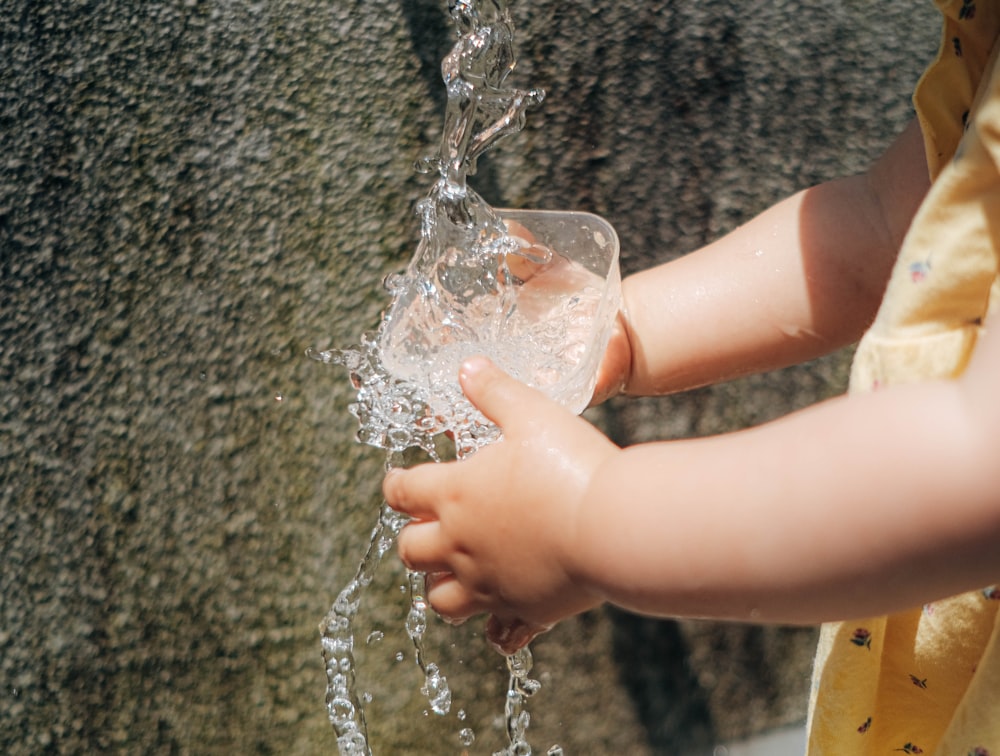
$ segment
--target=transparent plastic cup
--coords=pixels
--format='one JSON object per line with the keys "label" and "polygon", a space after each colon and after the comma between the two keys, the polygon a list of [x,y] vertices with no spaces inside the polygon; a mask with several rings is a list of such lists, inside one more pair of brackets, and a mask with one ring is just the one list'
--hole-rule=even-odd
{"label": "transparent plastic cup", "polygon": [[[390,375],[414,388],[417,396],[429,406],[432,415],[446,419],[463,415],[465,400],[457,381],[460,362],[473,355],[485,355],[514,377],[548,394],[551,398],[577,413],[588,407],[598,372],[620,305],[619,240],[612,226],[599,216],[582,212],[496,209],[520,247],[498,260],[496,269],[485,271],[441,264],[433,270],[434,280],[403,289],[384,320],[379,342],[381,362]],[[458,294],[459,307],[442,306],[439,291],[446,281]],[[498,286],[476,286],[482,280],[503,282]],[[461,278],[470,269],[473,276]]]}
{"label": "transparent plastic cup", "polygon": [[[512,327],[511,332],[530,334],[531,347],[514,354],[504,348],[490,355],[501,367],[576,413],[582,412],[589,404],[603,357],[621,304],[621,282],[619,264],[620,245],[617,233],[608,221],[594,214],[576,211],[560,211],[497,209],[512,234],[534,244],[538,250],[551,250],[551,259],[540,266],[526,261],[509,260],[513,274],[525,273],[518,296],[518,315],[524,328]],[[511,341],[516,344],[519,339],[515,334]],[[524,358],[535,364],[524,364]]]}

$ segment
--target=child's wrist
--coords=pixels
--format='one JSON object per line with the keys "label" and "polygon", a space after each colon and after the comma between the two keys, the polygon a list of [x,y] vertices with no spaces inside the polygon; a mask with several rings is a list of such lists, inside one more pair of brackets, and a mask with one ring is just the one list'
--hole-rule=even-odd
{"label": "child's wrist", "polygon": [[574,505],[568,513],[557,553],[562,568],[573,586],[592,600],[592,607],[608,600],[601,559],[606,553],[606,537],[614,537],[614,529],[608,521],[611,514],[608,510],[608,502],[601,492],[605,488],[607,480],[614,481],[614,474],[608,470],[623,450],[611,444],[613,448],[593,469],[587,482],[583,487]]}

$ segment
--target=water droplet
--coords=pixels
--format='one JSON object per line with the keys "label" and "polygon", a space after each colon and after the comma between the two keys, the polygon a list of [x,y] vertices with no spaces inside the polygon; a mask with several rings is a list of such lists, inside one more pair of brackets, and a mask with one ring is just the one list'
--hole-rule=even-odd
{"label": "water droplet", "polygon": [[458,735],[460,743],[464,746],[472,746],[475,740],[475,732],[470,728],[463,728],[459,731]]}
{"label": "water droplet", "polygon": [[427,697],[435,714],[442,715],[447,714],[450,709],[452,698],[451,692],[446,677],[440,673],[436,665],[430,663],[427,667],[427,673],[424,684],[421,689],[421,693]]}
{"label": "water droplet", "polygon": [[341,658],[351,653],[353,645],[352,639],[348,638],[324,637],[322,643],[324,650],[332,657]]}
{"label": "water droplet", "polygon": [[512,677],[519,680],[525,680],[532,668],[533,662],[532,655],[528,647],[523,647],[506,658],[508,669]]}
{"label": "water droplet", "polygon": [[384,639],[384,632],[377,630],[371,632],[368,636],[366,640],[367,645],[371,645],[380,641]]}
{"label": "water droplet", "polygon": [[363,733],[353,730],[338,737],[337,741],[339,754],[342,756],[366,756],[370,753],[366,739]]}
{"label": "water droplet", "polygon": [[521,693],[526,697],[530,697],[536,694],[541,687],[541,685],[537,680],[531,679],[527,679],[519,682],[518,687]]}
{"label": "water droplet", "polygon": [[408,280],[405,275],[398,273],[389,273],[383,280],[383,286],[386,291],[392,294],[404,291],[408,285]]}
{"label": "water droplet", "polygon": [[531,756],[532,752],[530,745],[527,742],[522,740],[511,744],[510,753],[514,756]]}
{"label": "water droplet", "polygon": [[328,705],[329,718],[336,726],[343,727],[345,723],[353,718],[355,711],[354,705],[348,699],[342,698],[338,698],[331,701]]}
{"label": "water droplet", "polygon": [[416,638],[420,637],[425,633],[427,625],[426,622],[426,614],[415,606],[409,613],[405,623],[406,631],[411,638]]}

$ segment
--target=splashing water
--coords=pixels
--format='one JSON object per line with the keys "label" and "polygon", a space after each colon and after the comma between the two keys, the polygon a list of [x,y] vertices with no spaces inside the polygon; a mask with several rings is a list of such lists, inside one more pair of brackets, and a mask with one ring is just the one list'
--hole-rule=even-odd
{"label": "splashing water", "polygon": [[[465,183],[475,171],[477,158],[500,138],[523,129],[526,108],[543,100],[543,91],[506,88],[503,82],[514,67],[513,26],[504,0],[451,0],[449,6],[459,37],[440,67],[448,94],[443,135],[438,156],[424,159],[417,169],[439,174],[435,184],[418,206],[422,238],[405,272],[388,277],[384,285],[393,298],[376,334],[364,334],[358,347],[307,352],[315,361],[345,366],[357,395],[349,410],[359,420],[358,441],[387,450],[386,471],[402,465],[402,452],[417,447],[439,462],[437,444],[445,432],[454,441],[456,457],[464,459],[502,434],[466,400],[456,380],[460,361],[473,354],[486,354],[508,372],[579,412],[591,396],[596,368],[593,353],[602,354],[619,299],[608,295],[608,280],[617,285],[617,265],[599,270],[568,258],[516,222],[517,212],[499,214]],[[365,696],[357,695],[353,628],[363,592],[407,519],[383,503],[367,551],[354,578],[343,588],[320,627],[327,678],[326,705],[342,756],[371,756],[364,710]],[[424,574],[407,574],[410,608],[405,624],[424,683],[420,689],[436,715],[449,713],[452,697],[446,676],[425,654],[428,607]],[[528,677],[533,659],[526,647],[507,658],[509,677],[505,714],[509,745],[494,756],[528,756],[526,701],[540,686]],[[463,725],[458,732],[459,743],[468,747],[476,738],[472,729]],[[592,230],[599,249],[612,245],[617,256],[617,241]],[[608,327],[595,331],[595,322],[606,322]],[[555,745],[548,753],[562,753]]]}

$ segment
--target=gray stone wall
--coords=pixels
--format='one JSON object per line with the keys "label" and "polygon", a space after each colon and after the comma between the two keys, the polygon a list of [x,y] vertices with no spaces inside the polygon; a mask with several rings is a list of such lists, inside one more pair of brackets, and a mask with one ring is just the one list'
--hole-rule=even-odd
{"label": "gray stone wall", "polygon": [[[354,443],[347,378],[304,357],[308,346],[348,345],[378,322],[382,276],[405,265],[418,235],[412,207],[428,184],[410,168],[438,139],[444,100],[437,66],[451,39],[444,0],[143,0],[6,0],[0,19],[0,749],[14,756],[49,753],[318,754],[336,750],[325,716],[317,624],[359,560],[378,501],[381,455]],[[931,8],[904,2],[579,2],[514,0],[520,58],[517,81],[549,91],[523,132],[483,161],[474,186],[496,205],[598,211],[619,228],[625,272],[695,249],[797,187],[862,168],[909,118],[909,92],[939,35]],[[653,621],[606,610],[567,623],[534,645],[543,691],[532,703],[536,747],[559,742],[571,753],[675,753],[802,717],[813,631]],[[591,415],[620,442],[712,432],[758,422],[843,389],[843,355],[800,368],[665,400],[616,403]],[[365,616],[386,638],[362,649],[362,686],[373,693],[370,717],[377,754],[458,752],[459,719],[424,716],[417,671],[403,652],[401,574],[393,557],[370,595]],[[432,626],[432,654],[453,678],[457,703],[478,733],[477,753],[498,748],[504,674],[472,623],[461,630]]]}

